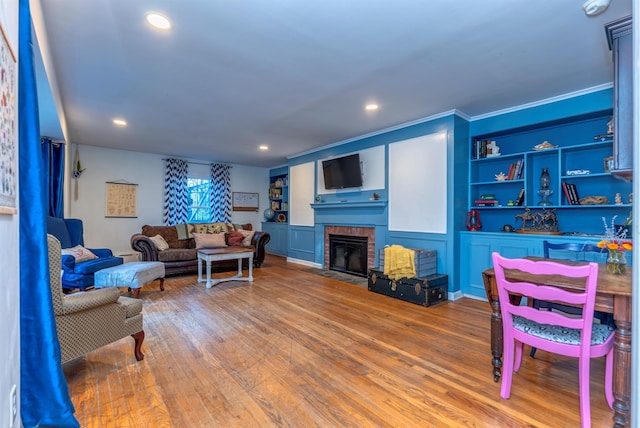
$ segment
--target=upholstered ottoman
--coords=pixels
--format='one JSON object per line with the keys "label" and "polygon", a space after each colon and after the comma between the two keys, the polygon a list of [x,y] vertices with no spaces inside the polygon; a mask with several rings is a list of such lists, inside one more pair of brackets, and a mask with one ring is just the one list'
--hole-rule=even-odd
{"label": "upholstered ottoman", "polygon": [[95,272],[94,284],[95,288],[116,287],[128,287],[128,289],[133,291],[134,298],[139,298],[140,289],[144,285],[160,278],[160,290],[164,291],[164,282],[165,270],[164,263],[160,262],[131,262]]}

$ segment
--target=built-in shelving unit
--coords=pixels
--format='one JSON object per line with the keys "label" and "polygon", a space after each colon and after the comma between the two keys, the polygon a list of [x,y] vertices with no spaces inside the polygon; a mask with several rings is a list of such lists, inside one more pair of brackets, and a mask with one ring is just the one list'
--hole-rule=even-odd
{"label": "built-in shelving unit", "polygon": [[274,212],[275,214],[272,219],[267,220],[283,223],[288,223],[288,203],[289,197],[288,174],[284,174],[282,175],[273,176],[270,178],[269,197],[270,207]]}
{"label": "built-in shelving unit", "polygon": [[[497,232],[506,224],[512,224],[516,229],[520,227],[514,217],[527,206],[532,210],[555,209],[560,231],[593,234],[604,233],[602,218],[620,217],[620,223],[630,214],[632,203],[631,184],[617,178],[608,170],[612,162],[607,162],[613,154],[613,139],[607,133],[612,111],[604,111],[522,129],[516,129],[490,135],[473,136],[469,176],[469,208],[481,212],[482,231]],[[574,185],[579,199],[591,196],[601,201],[606,197],[607,203],[593,203],[571,204],[562,185]],[[547,205],[541,205],[540,177],[544,167],[549,171],[551,193]],[[480,146],[486,146],[487,141],[493,141],[499,149],[499,155],[492,153],[482,157],[486,151],[475,149]],[[501,181],[496,178],[500,173],[513,178]],[[479,202],[487,199],[492,200],[490,196],[495,196],[495,204]],[[509,170],[520,166],[520,173],[510,174]],[[524,188],[524,196],[519,206],[518,196]],[[546,149],[536,149],[546,141]]]}
{"label": "built-in shelving unit", "polygon": [[262,224],[262,230],[269,233],[271,237],[270,242],[266,245],[265,249],[267,253],[288,257],[289,241],[289,181],[288,168],[284,167],[280,167],[270,171],[269,186],[269,208],[273,210],[273,217],[267,217],[268,208],[265,213],[265,220]]}

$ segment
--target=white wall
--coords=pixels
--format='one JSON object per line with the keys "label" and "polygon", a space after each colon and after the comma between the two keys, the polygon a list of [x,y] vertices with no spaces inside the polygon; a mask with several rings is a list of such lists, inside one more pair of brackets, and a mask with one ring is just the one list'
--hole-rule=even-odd
{"label": "white wall", "polygon": [[[18,215],[0,215],[0,238],[3,244],[0,248],[0,301],[0,354],[0,426],[8,426],[10,414],[9,399],[11,390],[14,385],[18,386],[17,396],[19,402],[20,396],[20,290],[19,276],[19,222]],[[9,41],[14,51],[18,56],[18,1],[1,2],[0,21],[8,35]],[[15,426],[21,426],[19,412]]]}
{"label": "white wall", "polygon": [[322,165],[322,162],[327,159],[335,158],[336,156],[320,159],[316,161],[317,179],[317,194],[321,194],[342,193],[346,192],[376,190],[385,188],[385,145],[380,145],[372,148],[341,154],[340,156],[347,156],[351,154],[358,153],[360,157],[363,180],[363,186],[357,189],[352,188],[344,189],[325,189],[324,177]]}
{"label": "white wall", "polygon": [[[70,177],[66,179],[65,205],[65,217],[82,219],[84,224],[85,246],[109,248],[115,252],[130,251],[130,237],[135,233],[140,232],[143,225],[162,225],[164,181],[164,155],[109,149],[79,144],[79,155],[82,167],[86,169],[78,180],[78,198],[74,198],[76,180]],[[236,165],[231,166],[231,183],[232,191],[259,193],[260,209],[256,212],[232,212],[233,223],[252,223],[254,230],[260,230],[263,210],[268,206],[268,169]],[[105,218],[106,186],[107,181],[117,181],[137,184],[137,218]],[[67,157],[73,159],[76,145],[71,145],[66,149]],[[192,164],[193,169],[207,168],[201,165]]]}
{"label": "white wall", "polygon": [[446,233],[447,227],[447,147],[446,132],[431,134],[394,143],[389,145],[389,171],[394,171],[389,176],[389,230],[432,233]]}

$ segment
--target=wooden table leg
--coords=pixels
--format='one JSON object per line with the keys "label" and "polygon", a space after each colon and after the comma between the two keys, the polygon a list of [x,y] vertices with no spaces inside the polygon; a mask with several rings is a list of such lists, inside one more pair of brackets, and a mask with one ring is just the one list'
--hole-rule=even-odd
{"label": "wooden table leg", "polygon": [[164,291],[164,284],[165,278],[163,277],[158,279],[160,280],[160,290],[163,291]]}
{"label": "wooden table leg", "polygon": [[133,296],[134,298],[139,299],[140,292],[141,288],[133,288],[132,290]]}
{"label": "wooden table leg", "polygon": [[614,400],[613,407],[614,415],[613,417],[614,427],[618,428],[629,426],[630,420],[630,410],[631,350],[631,300],[630,296],[618,296],[614,296],[614,319],[617,329],[615,334],[613,380],[613,386]]}
{"label": "wooden table leg", "polygon": [[485,288],[485,292],[489,301],[492,312],[491,313],[491,345],[492,359],[494,382],[498,382],[501,376],[503,351],[503,335],[502,320],[499,300],[497,294],[497,288],[495,285],[495,276],[489,276],[483,273],[483,280]]}

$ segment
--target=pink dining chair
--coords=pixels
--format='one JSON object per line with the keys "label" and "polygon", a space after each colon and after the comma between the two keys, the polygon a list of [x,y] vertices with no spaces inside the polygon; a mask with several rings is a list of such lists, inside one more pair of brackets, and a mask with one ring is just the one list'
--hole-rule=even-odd
{"label": "pink dining chair", "polygon": [[[606,357],[605,374],[605,395],[608,405],[612,408],[614,398],[612,389],[614,329],[604,324],[593,323],[598,271],[598,266],[595,262],[577,266],[570,266],[554,262],[504,258],[494,251],[492,255],[503,325],[504,352],[504,362],[500,396],[505,399],[509,399],[513,374],[520,369],[524,344],[550,352],[579,359],[579,373],[580,407],[582,427],[590,427],[590,358]],[[505,278],[505,270],[516,270],[533,275],[556,275],[572,278],[584,278],[584,292],[570,291],[554,286],[542,285],[534,282],[512,281]],[[582,314],[578,316],[569,316],[565,313],[537,309],[531,306],[515,304],[509,296],[521,296],[526,298],[557,302],[582,307]],[[542,277],[540,283],[545,284]]]}

